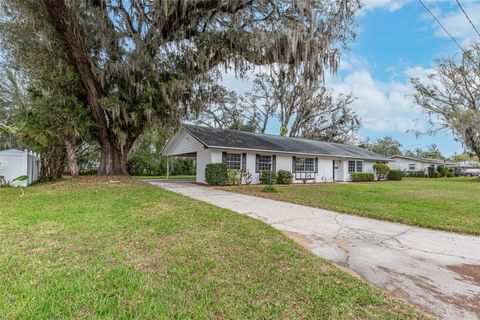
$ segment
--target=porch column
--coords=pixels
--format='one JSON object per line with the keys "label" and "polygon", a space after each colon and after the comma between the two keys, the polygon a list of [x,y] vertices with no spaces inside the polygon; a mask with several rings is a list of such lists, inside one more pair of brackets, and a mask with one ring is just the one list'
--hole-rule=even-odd
{"label": "porch column", "polygon": [[166,156],[166,163],[167,167],[166,180],[170,179],[169,178],[169,158],[170,157]]}

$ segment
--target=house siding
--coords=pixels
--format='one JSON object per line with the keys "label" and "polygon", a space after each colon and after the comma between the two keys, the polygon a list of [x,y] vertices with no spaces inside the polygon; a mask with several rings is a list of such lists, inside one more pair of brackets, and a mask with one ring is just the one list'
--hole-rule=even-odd
{"label": "house siding", "polygon": [[171,142],[168,143],[165,149],[162,154],[166,156],[174,155],[178,155],[198,152],[204,150],[204,146],[197,139],[187,132],[181,132],[172,137]]}
{"label": "house siding", "polygon": [[[389,166],[391,169],[405,171],[427,171],[430,164],[428,163],[409,159],[397,158],[393,158],[394,162],[389,162]],[[415,170],[410,170],[409,167],[410,164],[415,164]]]}
{"label": "house siding", "polygon": [[[237,153],[246,153],[246,167],[252,174],[252,184],[256,184],[260,183],[260,173],[256,171],[256,155],[276,155],[276,171],[285,170],[292,172],[292,162],[294,156],[298,158],[305,157],[304,155],[296,155],[261,152],[245,152],[245,150],[213,149],[206,149],[197,153],[197,182],[205,183],[205,177],[204,173],[206,164],[211,163],[222,163],[222,152]],[[348,161],[357,159],[345,159],[309,156],[312,158],[318,158],[318,171],[315,175],[315,180],[308,180],[307,183],[319,182],[317,183],[334,181],[333,173],[335,160],[338,168],[335,172],[335,181],[351,181],[351,177],[348,171]],[[373,166],[377,161],[363,161],[363,172],[367,172],[374,173]],[[293,183],[303,183],[303,179],[297,179]]]}

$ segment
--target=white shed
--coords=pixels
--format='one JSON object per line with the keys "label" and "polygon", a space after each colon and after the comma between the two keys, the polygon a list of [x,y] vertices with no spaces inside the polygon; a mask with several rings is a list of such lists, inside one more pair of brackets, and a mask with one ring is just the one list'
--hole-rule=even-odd
{"label": "white shed", "polygon": [[17,181],[12,184],[15,186],[27,186],[38,180],[40,173],[40,156],[35,153],[26,150],[24,151],[13,149],[7,149],[9,150],[0,151],[0,177],[1,175],[6,182],[11,181],[20,176],[26,176],[29,178],[25,181]]}

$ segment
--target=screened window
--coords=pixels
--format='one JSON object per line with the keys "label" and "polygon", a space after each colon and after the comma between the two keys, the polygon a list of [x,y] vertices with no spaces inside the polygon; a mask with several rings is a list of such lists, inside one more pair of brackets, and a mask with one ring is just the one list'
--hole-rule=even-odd
{"label": "screened window", "polygon": [[414,164],[409,164],[409,170],[414,170],[412,171],[416,170],[416,165]]}
{"label": "screened window", "polygon": [[228,169],[235,169],[240,170],[241,168],[241,154],[239,154],[227,153],[226,155],[225,162],[227,166]]}
{"label": "screened window", "polygon": [[363,172],[363,161],[356,161],[356,172]]}
{"label": "screened window", "polygon": [[258,169],[259,171],[266,170],[271,170],[272,164],[272,156],[270,156],[260,155],[258,158]]}
{"label": "screened window", "polygon": [[315,170],[315,163],[313,158],[297,158],[296,157],[294,166],[295,172],[314,172]]}
{"label": "screened window", "polygon": [[363,161],[355,161],[351,160],[349,161],[348,162],[348,173],[357,172],[363,172]]}

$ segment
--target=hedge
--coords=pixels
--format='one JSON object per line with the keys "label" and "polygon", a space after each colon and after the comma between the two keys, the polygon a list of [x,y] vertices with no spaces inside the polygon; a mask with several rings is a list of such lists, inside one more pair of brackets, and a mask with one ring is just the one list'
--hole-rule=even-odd
{"label": "hedge", "polygon": [[279,170],[277,174],[277,183],[280,184],[292,184],[293,182],[293,175],[290,171],[284,170]]}
{"label": "hedge", "polygon": [[403,176],[403,172],[400,170],[392,170],[388,173],[387,178],[389,180],[398,181],[402,180]]}
{"label": "hedge", "polygon": [[427,173],[426,175],[425,171],[405,171],[404,174],[404,176],[411,177],[418,177],[422,178],[427,177]]}
{"label": "hedge", "polygon": [[435,172],[437,172],[435,168],[436,167],[431,166],[429,167],[428,168],[428,176],[429,178],[433,178],[435,176]]}
{"label": "hedge", "polygon": [[448,167],[444,164],[441,164],[437,166],[437,172],[439,172],[439,176],[441,177],[445,177],[448,171]]}
{"label": "hedge", "polygon": [[377,179],[380,180],[384,179],[390,170],[390,169],[388,166],[388,165],[381,163],[377,163],[373,165],[373,168],[375,172],[377,175]]}
{"label": "hedge", "polygon": [[208,184],[213,185],[223,185],[227,184],[227,168],[226,164],[222,163],[210,163],[212,164],[207,164],[205,170],[205,179]]}
{"label": "hedge", "polygon": [[373,181],[374,181],[374,175],[373,173],[359,172],[352,172],[351,175],[352,181],[356,182]]}
{"label": "hedge", "polygon": [[[274,171],[266,170],[262,170],[260,173],[260,182],[264,184],[276,184],[277,178],[276,174]],[[271,183],[270,181],[271,178]]]}
{"label": "hedge", "polygon": [[227,184],[230,185],[237,185],[241,184],[241,174],[240,170],[234,169],[228,169],[227,172]]}

